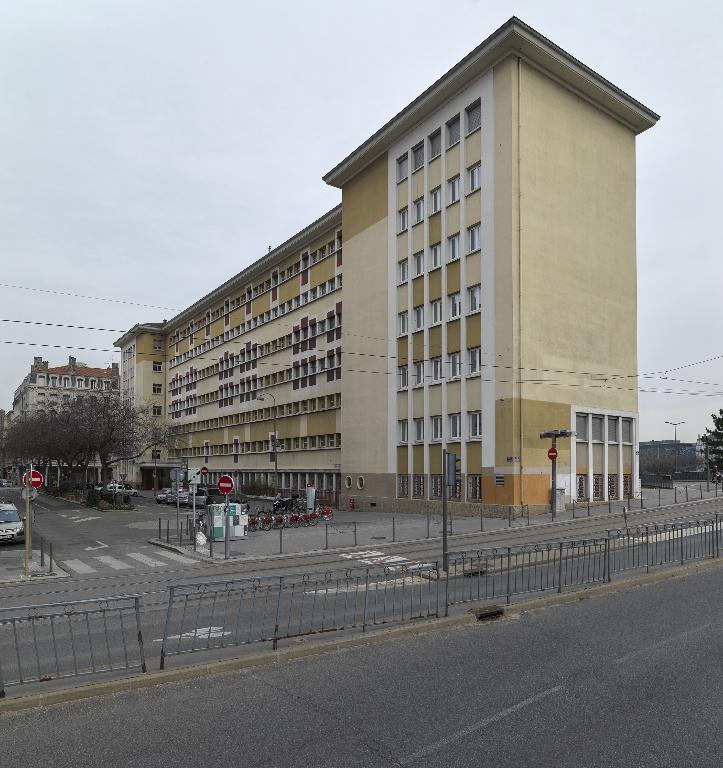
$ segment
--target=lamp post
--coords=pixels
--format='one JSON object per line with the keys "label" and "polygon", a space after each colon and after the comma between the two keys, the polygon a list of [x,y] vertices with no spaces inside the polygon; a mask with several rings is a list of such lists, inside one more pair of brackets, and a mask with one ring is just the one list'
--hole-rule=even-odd
{"label": "lamp post", "polygon": [[277,495],[279,492],[279,480],[278,473],[277,450],[278,439],[276,423],[277,412],[275,396],[271,393],[267,393],[267,395],[261,394],[257,396],[257,400],[264,401],[266,396],[272,397],[273,403],[273,438],[272,442],[274,461],[275,487],[275,491]]}
{"label": "lamp post", "polygon": [[551,510],[552,519],[554,522],[556,510],[557,480],[557,439],[562,437],[569,438],[576,434],[573,430],[555,429],[540,433],[540,438],[543,439],[551,438],[552,442],[551,448],[548,452],[548,456],[551,461],[551,471],[552,489]]}
{"label": "lamp post", "polygon": [[678,446],[677,437],[677,426],[687,423],[685,421],[675,422],[665,421],[666,424],[674,426],[674,477],[677,473]]}

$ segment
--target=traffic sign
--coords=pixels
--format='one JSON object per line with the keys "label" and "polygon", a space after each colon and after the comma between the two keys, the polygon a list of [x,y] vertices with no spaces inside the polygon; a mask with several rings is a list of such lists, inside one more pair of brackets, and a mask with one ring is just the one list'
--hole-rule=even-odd
{"label": "traffic sign", "polygon": [[201,474],[204,478],[208,476],[209,472],[208,468],[206,466],[202,466],[204,467],[201,467],[200,472]]}
{"label": "traffic sign", "polygon": [[222,475],[219,479],[217,485],[220,492],[224,494],[229,494],[233,492],[234,488],[234,482],[232,478],[228,475]]}
{"label": "traffic sign", "polygon": [[550,460],[553,460],[557,459],[558,453],[557,449],[555,447],[551,447],[548,451],[547,455]]}
{"label": "traffic sign", "polygon": [[[33,501],[38,495],[37,489],[31,487],[29,490],[30,492],[30,500]],[[28,492],[28,488],[22,488],[21,493],[21,498],[25,501]]]}
{"label": "traffic sign", "polygon": [[[42,474],[36,470],[32,470],[32,473],[30,481],[31,486],[36,489],[41,487],[44,479]],[[28,485],[28,475],[26,471],[23,476],[22,486],[25,487]]]}
{"label": "traffic sign", "polygon": [[196,469],[189,471],[188,476],[188,483],[192,485],[199,485],[201,482],[201,469]]}

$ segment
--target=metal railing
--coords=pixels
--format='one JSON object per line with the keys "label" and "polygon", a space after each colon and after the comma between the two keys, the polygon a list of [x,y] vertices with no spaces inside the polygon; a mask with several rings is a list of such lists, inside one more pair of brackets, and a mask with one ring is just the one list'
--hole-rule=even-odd
{"label": "metal railing", "polygon": [[356,628],[366,631],[366,627],[439,615],[440,581],[436,564],[419,564],[413,568],[402,566],[383,568],[349,569],[345,571],[252,579],[239,579],[169,587],[168,605],[161,651],[160,669],[164,668],[168,656],[268,641],[276,648],[280,640],[307,635]]}
{"label": "metal railing", "polygon": [[23,606],[0,609],[0,698],[5,697],[5,687],[101,673],[137,670],[146,671],[140,611],[140,594],[60,603]]}

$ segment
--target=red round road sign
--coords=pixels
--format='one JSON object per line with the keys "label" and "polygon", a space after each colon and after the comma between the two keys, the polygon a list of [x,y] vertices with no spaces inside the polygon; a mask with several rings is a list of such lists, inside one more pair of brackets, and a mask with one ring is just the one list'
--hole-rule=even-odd
{"label": "red round road sign", "polygon": [[[33,488],[37,489],[41,487],[44,479],[42,474],[36,470],[32,470],[32,473],[30,483]],[[26,471],[23,476],[23,487],[27,486],[27,478],[28,476]]]}
{"label": "red round road sign", "polygon": [[547,455],[550,460],[552,460],[556,459],[558,455],[558,451],[555,447],[551,447],[548,451]]}
{"label": "red round road sign", "polygon": [[203,466],[200,470],[201,475],[205,477],[209,474],[209,471],[207,467],[205,466]]}
{"label": "red round road sign", "polygon": [[228,475],[222,475],[218,481],[217,486],[221,493],[225,494],[229,494],[233,491],[234,487],[234,482],[232,478]]}

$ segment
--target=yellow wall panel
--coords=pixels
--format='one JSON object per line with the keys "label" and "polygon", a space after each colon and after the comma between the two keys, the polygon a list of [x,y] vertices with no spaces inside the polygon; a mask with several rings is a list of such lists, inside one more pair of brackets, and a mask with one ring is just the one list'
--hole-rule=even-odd
{"label": "yellow wall panel", "polygon": [[482,131],[479,130],[465,138],[465,163],[468,168],[481,160],[481,141]]}
{"label": "yellow wall panel", "polygon": [[446,166],[447,178],[449,179],[460,173],[460,145],[457,144],[446,151]]}
{"label": "yellow wall panel", "polygon": [[[466,214],[466,226],[469,227],[481,221],[481,191],[479,189],[473,193],[466,196],[465,200]],[[467,247],[465,243],[465,251]]]}
{"label": "yellow wall panel", "polygon": [[441,157],[437,157],[428,164],[428,183],[429,189],[433,189],[441,185]]}
{"label": "yellow wall panel", "polygon": [[447,264],[446,270],[447,292],[449,294],[456,292],[460,290],[460,264],[459,259],[455,261]]}
{"label": "yellow wall panel", "polygon": [[[458,232],[460,228],[460,204],[458,202],[451,205],[447,208],[446,219],[446,231],[447,237],[451,236]],[[464,244],[460,244],[461,248]]]}
{"label": "yellow wall panel", "polygon": [[441,356],[442,352],[442,330],[441,326],[435,326],[430,328],[428,334],[429,358]]}
{"label": "yellow wall panel", "polygon": [[424,277],[421,276],[414,279],[412,285],[412,306],[415,307],[424,304]]}

